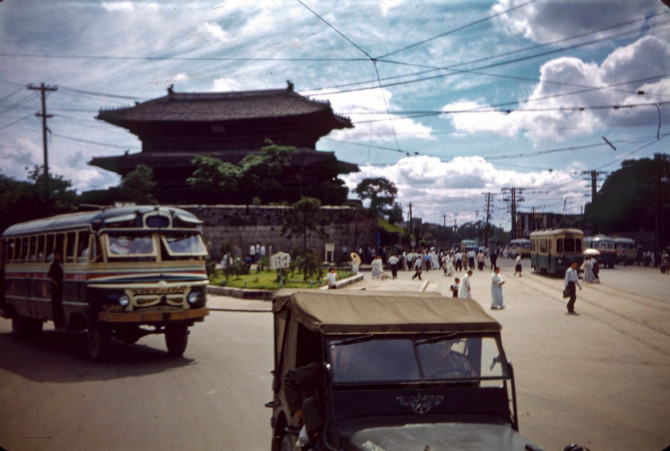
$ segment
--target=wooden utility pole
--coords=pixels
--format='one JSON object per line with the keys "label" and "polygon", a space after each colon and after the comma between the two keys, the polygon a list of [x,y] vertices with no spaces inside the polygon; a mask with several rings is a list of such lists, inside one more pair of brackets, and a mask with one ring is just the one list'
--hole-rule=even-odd
{"label": "wooden utility pole", "polygon": [[517,213],[516,215],[517,207],[517,203],[525,200],[521,196],[522,192],[522,188],[511,187],[509,188],[504,188],[502,189],[504,197],[503,200],[511,203],[511,239],[517,238]]}
{"label": "wooden utility pole", "polygon": [[50,197],[49,184],[49,171],[48,158],[47,135],[48,128],[47,125],[47,119],[54,116],[46,113],[46,92],[57,91],[57,86],[51,86],[41,83],[40,86],[29,85],[26,87],[30,90],[39,90],[41,98],[41,113],[35,113],[35,116],[42,118],[43,153],[44,169],[44,186],[46,199]]}

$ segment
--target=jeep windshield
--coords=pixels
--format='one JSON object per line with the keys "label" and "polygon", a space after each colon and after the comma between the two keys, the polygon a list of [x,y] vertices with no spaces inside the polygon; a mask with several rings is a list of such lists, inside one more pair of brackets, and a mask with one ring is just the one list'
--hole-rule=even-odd
{"label": "jeep windshield", "polygon": [[334,385],[383,384],[398,383],[407,384],[446,383],[459,381],[471,382],[476,381],[482,386],[500,386],[503,379],[509,378],[509,372],[495,336],[446,334],[448,335],[394,336],[381,336],[365,335],[358,337],[335,338],[327,340],[328,361]]}

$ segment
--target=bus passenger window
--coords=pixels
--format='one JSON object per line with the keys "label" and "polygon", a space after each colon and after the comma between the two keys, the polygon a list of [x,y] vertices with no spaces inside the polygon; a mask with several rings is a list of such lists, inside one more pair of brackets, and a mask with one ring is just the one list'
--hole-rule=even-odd
{"label": "bus passenger window", "polygon": [[563,239],[558,239],[557,238],[556,243],[557,252],[563,252]]}
{"label": "bus passenger window", "polygon": [[77,254],[77,261],[81,263],[86,262],[88,258],[90,251],[89,246],[90,242],[89,232],[80,232],[78,237]]}
{"label": "bus passenger window", "polygon": [[40,262],[44,262],[45,252],[45,237],[44,235],[40,235],[38,236],[37,247],[37,261]]}
{"label": "bus passenger window", "polygon": [[75,254],[76,236],[76,232],[68,232],[67,235],[65,259],[63,260],[66,262],[75,262]]}

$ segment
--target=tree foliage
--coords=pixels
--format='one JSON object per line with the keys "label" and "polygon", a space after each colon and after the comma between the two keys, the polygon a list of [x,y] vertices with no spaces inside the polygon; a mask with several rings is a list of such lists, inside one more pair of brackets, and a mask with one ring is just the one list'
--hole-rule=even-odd
{"label": "tree foliage", "polygon": [[289,239],[297,238],[301,240],[302,248],[297,248],[294,252],[294,259],[301,263],[300,270],[303,272],[305,281],[314,272],[315,268],[321,267],[312,250],[308,248],[308,237],[314,236],[322,240],[327,238],[328,234],[325,227],[328,223],[328,217],[321,210],[321,204],[319,200],[314,198],[304,197],[294,204],[286,214],[282,227],[282,234]]}
{"label": "tree foliage", "polygon": [[394,223],[402,221],[402,206],[396,202],[397,188],[393,182],[383,177],[378,177],[374,178],[366,178],[357,185],[354,191],[361,200],[370,202],[369,210],[372,214],[383,216],[387,218],[389,222]]}
{"label": "tree foliage", "polygon": [[623,162],[621,168],[608,176],[592,204],[587,205],[586,213],[600,232],[607,233],[641,230],[654,230],[660,221],[667,225],[670,218],[670,154],[655,154],[652,159],[627,160]]}
{"label": "tree foliage", "polygon": [[295,147],[289,146],[282,146],[269,143],[257,153],[251,153],[247,155],[237,164],[223,161],[217,158],[206,156],[196,156],[193,160],[196,169],[187,180],[188,185],[199,193],[209,198],[214,197],[220,202],[239,203],[266,202],[274,198],[292,158],[296,151]]}
{"label": "tree foliage", "polygon": [[146,165],[140,164],[132,171],[124,176],[119,187],[119,195],[125,200],[133,201],[138,204],[155,204],[156,200],[152,193],[156,183],[153,178],[153,169]]}
{"label": "tree foliage", "polygon": [[19,181],[4,175],[0,173],[0,230],[4,230],[9,225],[20,222],[73,211],[77,205],[78,197],[76,191],[71,188],[71,182],[60,176],[51,176],[47,178],[41,167],[35,166],[31,168],[26,168],[28,172],[28,181]]}

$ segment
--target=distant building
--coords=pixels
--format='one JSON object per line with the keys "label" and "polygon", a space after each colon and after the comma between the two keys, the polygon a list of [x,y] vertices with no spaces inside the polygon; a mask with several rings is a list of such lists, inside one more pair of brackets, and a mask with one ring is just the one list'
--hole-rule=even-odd
{"label": "distant building", "polygon": [[[247,155],[258,151],[270,141],[274,144],[297,147],[297,152],[291,162],[290,176],[282,181],[283,187],[277,192],[278,200],[295,201],[304,195],[319,198],[324,204],[340,204],[346,201],[347,189],[339,179],[338,175],[359,171],[358,165],[339,161],[332,152],[316,151],[316,142],[334,130],[354,127],[349,119],[334,113],[328,101],[311,100],[294,92],[293,84],[289,82],[287,89],[212,93],[177,93],[170,87],[166,96],[140,103],[133,106],[99,111],[98,119],[126,129],[137,136],[142,142],[142,152],[108,157],[95,157],[88,163],[124,176],[142,163],[152,168],[159,191],[157,195],[159,201],[180,202],[194,199],[184,199],[188,187],[186,179],[191,176],[195,168],[191,160],[197,155],[206,155],[237,164]],[[217,203],[218,199],[196,199],[200,203]]]}

